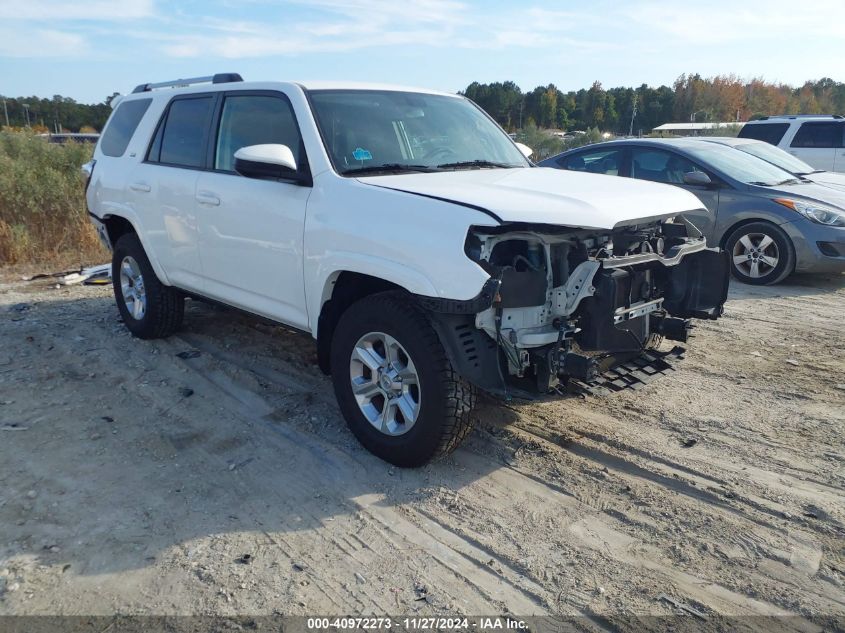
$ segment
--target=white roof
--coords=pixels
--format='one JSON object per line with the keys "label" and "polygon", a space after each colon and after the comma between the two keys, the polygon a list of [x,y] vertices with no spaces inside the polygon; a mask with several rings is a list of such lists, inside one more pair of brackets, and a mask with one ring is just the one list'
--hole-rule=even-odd
{"label": "white roof", "polygon": [[114,109],[122,98],[128,97],[135,98],[163,94],[171,97],[176,90],[180,93],[203,92],[227,90],[274,89],[296,85],[308,90],[373,90],[422,93],[459,98],[457,94],[422,88],[388,84],[361,82],[337,81],[252,81],[213,83],[202,81],[189,83],[187,79],[185,84],[170,86],[161,86],[151,91],[133,92],[128,95],[115,97],[111,104]]}
{"label": "white roof", "polygon": [[296,83],[302,86],[308,90],[372,90],[413,92],[457,97],[456,94],[425,88],[379,83],[339,81],[313,80],[307,81],[295,81],[290,83]]}
{"label": "white roof", "polygon": [[667,123],[654,128],[653,131],[686,131],[703,130],[742,125],[742,122],[701,122],[699,123],[688,122],[684,123]]}

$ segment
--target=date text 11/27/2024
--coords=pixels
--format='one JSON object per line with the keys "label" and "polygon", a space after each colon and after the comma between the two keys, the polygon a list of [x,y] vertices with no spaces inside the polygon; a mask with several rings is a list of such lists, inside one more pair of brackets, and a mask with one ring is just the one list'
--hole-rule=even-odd
{"label": "date text 11/27/2024", "polygon": [[404,617],[308,617],[306,623],[307,631],[354,630],[386,630],[393,629],[413,631],[448,630],[492,631],[503,630],[524,630],[529,628],[524,620],[504,617]]}

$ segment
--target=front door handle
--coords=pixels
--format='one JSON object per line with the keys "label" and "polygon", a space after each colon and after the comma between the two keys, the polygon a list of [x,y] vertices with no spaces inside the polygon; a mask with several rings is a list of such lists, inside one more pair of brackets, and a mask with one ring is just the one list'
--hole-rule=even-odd
{"label": "front door handle", "polygon": [[145,183],[141,182],[136,182],[131,184],[130,185],[130,189],[134,191],[141,192],[151,192],[151,186]]}
{"label": "front door handle", "polygon": [[212,206],[219,206],[221,201],[217,196],[210,192],[206,191],[199,191],[196,196],[196,200],[201,204]]}

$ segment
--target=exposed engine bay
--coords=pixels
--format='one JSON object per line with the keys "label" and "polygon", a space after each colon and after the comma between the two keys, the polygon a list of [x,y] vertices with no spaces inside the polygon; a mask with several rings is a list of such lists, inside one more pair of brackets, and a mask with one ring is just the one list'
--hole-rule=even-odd
{"label": "exposed engine bay", "polygon": [[[610,232],[552,226],[518,225],[473,228],[468,236],[465,248],[468,256],[485,269],[496,283],[490,306],[476,313],[472,325],[489,339],[486,346],[476,339],[472,353],[487,360],[475,363],[475,372],[462,368],[470,380],[493,393],[514,389],[545,394],[574,379],[587,384],[609,369],[647,354],[662,338],[685,343],[690,333],[691,319],[716,319],[721,315],[728,288],[727,256],[718,249],[708,249],[704,239],[695,227],[681,216],[667,220],[624,226]],[[466,321],[457,342],[465,346],[469,338]],[[449,325],[460,327],[461,319],[452,318]]]}

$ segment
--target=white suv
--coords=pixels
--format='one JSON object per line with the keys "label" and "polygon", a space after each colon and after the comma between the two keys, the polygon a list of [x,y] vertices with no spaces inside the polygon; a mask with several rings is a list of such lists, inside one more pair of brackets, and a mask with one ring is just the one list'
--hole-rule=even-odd
{"label": "white suv", "polygon": [[738,134],[739,138],[747,138],[764,141],[777,146],[799,158],[817,170],[845,173],[845,119],[837,115],[783,115],[766,117],[746,123]]}
{"label": "white suv", "polygon": [[117,104],[88,167],[87,200],[94,225],[113,254],[114,292],[126,326],[139,338],[165,337],[181,327],[185,297],[213,300],[313,334],[321,368],[332,375],[338,404],[353,433],[370,451],[399,466],[417,466],[452,450],[468,434],[477,388],[503,397],[548,395],[568,386],[608,390],[644,384],[669,367],[667,357],[680,353],[655,350],[656,337],[686,341],[691,317],[714,319],[721,314],[729,280],[726,254],[710,248],[682,212],[707,213],[698,199],[682,189],[652,183],[538,168],[493,120],[466,98],[450,94],[377,85],[249,82],[231,74],[138,87]]}

